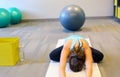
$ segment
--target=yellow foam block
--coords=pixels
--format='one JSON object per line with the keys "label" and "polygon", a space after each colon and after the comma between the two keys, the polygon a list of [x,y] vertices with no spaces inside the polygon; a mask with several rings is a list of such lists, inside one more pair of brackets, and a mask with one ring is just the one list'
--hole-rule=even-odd
{"label": "yellow foam block", "polygon": [[12,66],[16,64],[20,59],[19,54],[19,37],[8,37],[4,38],[0,38],[0,66]]}
{"label": "yellow foam block", "polygon": [[117,2],[119,1],[115,0],[114,0],[114,4],[116,7],[118,3]]}
{"label": "yellow foam block", "polygon": [[120,7],[118,7],[118,17],[120,20]]}

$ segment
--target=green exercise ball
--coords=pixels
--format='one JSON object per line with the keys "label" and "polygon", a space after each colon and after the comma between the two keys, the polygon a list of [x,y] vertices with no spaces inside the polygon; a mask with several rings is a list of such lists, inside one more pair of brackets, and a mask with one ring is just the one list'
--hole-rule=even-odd
{"label": "green exercise ball", "polygon": [[21,11],[17,8],[15,7],[11,7],[10,9],[9,7],[9,11],[11,15],[11,22],[9,23],[13,24],[17,24],[20,23],[22,19],[22,15]]}
{"label": "green exercise ball", "polygon": [[0,8],[0,28],[3,28],[8,26],[10,22],[10,14],[6,9],[2,8]]}

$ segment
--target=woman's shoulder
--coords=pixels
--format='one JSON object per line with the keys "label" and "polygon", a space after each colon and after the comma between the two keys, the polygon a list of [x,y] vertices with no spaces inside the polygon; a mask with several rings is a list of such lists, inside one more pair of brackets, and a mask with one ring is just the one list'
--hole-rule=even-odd
{"label": "woman's shoulder", "polygon": [[66,49],[70,49],[72,41],[72,39],[70,39],[65,42],[64,43],[64,48]]}
{"label": "woman's shoulder", "polygon": [[81,39],[82,42],[84,47],[88,46],[86,47],[88,47],[89,45],[88,41],[85,39]]}

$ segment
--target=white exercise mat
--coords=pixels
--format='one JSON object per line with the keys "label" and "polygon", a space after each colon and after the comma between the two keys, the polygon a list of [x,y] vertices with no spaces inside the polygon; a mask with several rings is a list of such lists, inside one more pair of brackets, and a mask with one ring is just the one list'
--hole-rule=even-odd
{"label": "white exercise mat", "polygon": [[[60,77],[59,72],[59,62],[50,61],[50,63],[48,67],[48,69],[46,73],[46,76],[44,77]],[[66,73],[67,77],[85,77],[85,70],[83,70],[79,72],[75,73],[77,72],[72,72],[69,67],[69,65],[67,62],[66,69]],[[97,63],[93,63],[93,76],[91,77],[101,77],[101,76]],[[62,45],[63,45],[64,41],[64,39],[59,39],[57,44],[56,47],[58,47]],[[87,38],[86,39],[88,42],[91,47],[91,45],[90,40]]]}

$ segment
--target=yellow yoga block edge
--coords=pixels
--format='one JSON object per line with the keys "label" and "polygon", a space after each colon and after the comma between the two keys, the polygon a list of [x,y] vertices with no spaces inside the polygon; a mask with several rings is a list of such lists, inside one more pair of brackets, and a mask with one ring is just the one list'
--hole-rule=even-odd
{"label": "yellow yoga block edge", "polygon": [[117,0],[114,0],[114,5],[117,6]]}
{"label": "yellow yoga block edge", "polygon": [[20,49],[19,51],[19,46],[20,38],[18,37],[0,37],[0,66],[12,66],[16,65],[16,64],[20,59],[19,53]]}
{"label": "yellow yoga block edge", "polygon": [[118,17],[120,20],[120,7],[118,7]]}

